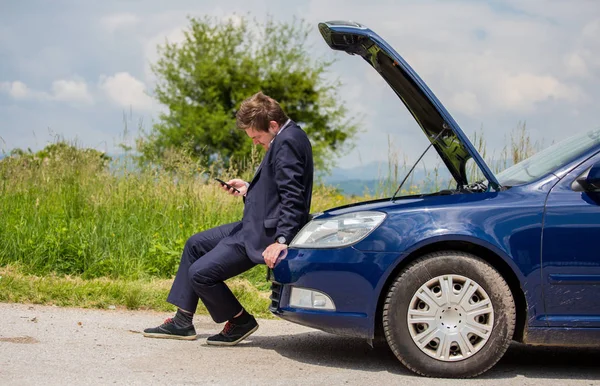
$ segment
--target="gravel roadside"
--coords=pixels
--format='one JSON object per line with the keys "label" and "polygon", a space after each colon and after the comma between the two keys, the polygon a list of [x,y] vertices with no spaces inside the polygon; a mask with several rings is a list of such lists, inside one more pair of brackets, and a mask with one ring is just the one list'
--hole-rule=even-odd
{"label": "gravel roadside", "polygon": [[146,311],[74,309],[47,306],[0,303],[0,385],[75,384],[267,384],[271,385],[318,384],[379,384],[400,383],[404,385],[467,385],[514,385],[557,385],[600,385],[600,349],[544,348],[514,344],[499,364],[482,377],[472,380],[438,380],[418,377],[403,368],[398,361],[385,351],[371,349],[364,340],[339,337],[279,320],[259,320],[260,329],[237,347],[213,347],[205,345],[204,339],[222,328],[205,316],[195,317],[195,324],[199,337],[195,342],[144,338],[140,332],[145,328],[160,324],[169,314]]}

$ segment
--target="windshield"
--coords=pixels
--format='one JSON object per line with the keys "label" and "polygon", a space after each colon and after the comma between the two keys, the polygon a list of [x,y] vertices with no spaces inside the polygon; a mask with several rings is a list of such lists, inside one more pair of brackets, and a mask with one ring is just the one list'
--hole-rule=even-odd
{"label": "windshield", "polygon": [[537,153],[531,157],[512,166],[497,175],[498,180],[502,186],[512,186],[524,184],[534,181],[555,170],[561,166],[573,160],[585,152],[596,146],[600,145],[600,128],[585,133],[568,138]]}

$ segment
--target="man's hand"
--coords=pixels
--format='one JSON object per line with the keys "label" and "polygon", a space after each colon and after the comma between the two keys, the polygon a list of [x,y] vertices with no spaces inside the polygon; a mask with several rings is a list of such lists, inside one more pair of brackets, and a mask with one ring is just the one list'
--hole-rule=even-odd
{"label": "man's hand", "polygon": [[228,181],[225,182],[230,185],[234,187],[238,190],[239,190],[239,193],[232,189],[227,188],[227,186],[223,185],[222,184],[222,189],[232,195],[237,196],[244,196],[248,190],[246,182],[240,179],[232,179]]}
{"label": "man's hand", "polygon": [[287,250],[288,246],[285,244],[274,243],[269,245],[262,254],[264,258],[265,264],[270,268],[274,267],[280,255],[283,260],[287,254]]}

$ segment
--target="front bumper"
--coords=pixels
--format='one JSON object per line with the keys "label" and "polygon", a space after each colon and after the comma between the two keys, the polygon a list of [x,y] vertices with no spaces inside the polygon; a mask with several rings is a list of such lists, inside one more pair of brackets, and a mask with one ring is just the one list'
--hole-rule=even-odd
{"label": "front bumper", "polygon": [[[323,250],[289,249],[286,258],[280,261],[273,270],[273,276],[270,311],[285,320],[336,334],[371,339],[374,334],[374,324],[380,292],[389,271],[398,258],[398,253],[368,252],[359,251],[351,247]],[[289,301],[292,286],[320,291],[328,295],[334,302],[336,310],[311,309],[292,307]]]}

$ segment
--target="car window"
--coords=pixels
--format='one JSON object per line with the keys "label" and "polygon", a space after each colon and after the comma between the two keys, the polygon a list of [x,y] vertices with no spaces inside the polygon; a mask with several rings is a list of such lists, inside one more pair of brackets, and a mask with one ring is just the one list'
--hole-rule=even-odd
{"label": "car window", "polygon": [[504,186],[512,186],[524,184],[534,181],[548,174],[576,158],[592,148],[596,146],[600,145],[600,128],[578,135],[568,138],[545,149],[537,153],[531,157],[512,166],[497,175],[500,184]]}

